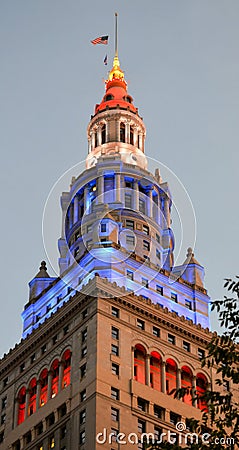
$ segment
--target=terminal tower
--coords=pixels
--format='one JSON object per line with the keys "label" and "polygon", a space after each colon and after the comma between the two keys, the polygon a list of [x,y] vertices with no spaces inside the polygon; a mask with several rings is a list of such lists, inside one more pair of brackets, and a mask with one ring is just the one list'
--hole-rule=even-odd
{"label": "terminal tower", "polygon": [[[100,103],[96,105],[87,129],[88,147],[85,170],[71,179],[69,192],[63,192],[60,200],[62,211],[62,232],[58,241],[59,255],[59,277],[51,277],[47,271],[46,263],[42,261],[38,272],[29,284],[29,299],[22,312],[23,328],[21,341],[2,358],[0,368],[0,450],[49,450],[117,450],[122,445],[127,449],[143,449],[141,434],[149,433],[157,439],[168,430],[175,432],[175,425],[191,417],[200,418],[204,405],[200,396],[213,382],[214,373],[201,368],[200,359],[205,355],[206,347],[211,338],[208,309],[210,299],[204,286],[204,269],[194,256],[190,247],[181,266],[174,266],[174,237],[171,217],[172,197],[167,181],[163,180],[157,168],[154,174],[148,171],[145,150],[146,130],[144,122],[128,90],[116,49],[112,68],[105,83],[105,93]],[[189,393],[180,400],[173,397],[173,389],[187,387],[200,394],[196,402]]]}

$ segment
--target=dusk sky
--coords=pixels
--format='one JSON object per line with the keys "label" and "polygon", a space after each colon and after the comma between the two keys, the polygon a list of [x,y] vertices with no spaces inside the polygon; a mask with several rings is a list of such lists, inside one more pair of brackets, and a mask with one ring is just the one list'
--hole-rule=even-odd
{"label": "dusk sky", "polygon": [[[20,341],[22,328],[21,313],[28,300],[28,283],[38,271],[40,261],[47,258],[43,243],[42,232],[43,209],[52,187],[67,170],[85,159],[87,152],[86,128],[95,105],[101,101],[104,93],[104,83],[114,55],[114,12],[119,11],[119,57],[128,85],[128,89],[147,127],[146,154],[157,161],[154,166],[165,165],[179,178],[191,199],[195,211],[197,227],[195,257],[206,268],[205,286],[213,300],[224,295],[223,278],[239,275],[238,258],[238,235],[239,223],[238,200],[239,128],[239,6],[238,0],[112,0],[84,2],[80,0],[13,0],[0,2],[0,138],[1,160],[1,330],[0,355]],[[52,240],[55,249],[61,229],[59,199],[52,211]],[[110,36],[108,46],[91,44],[90,39],[106,34]],[[185,234],[183,240],[182,254],[186,255],[187,247],[192,246],[192,237]],[[64,177],[63,189],[68,189],[72,175],[78,175],[77,168]],[[188,210],[179,212],[182,223],[187,222]],[[102,63],[107,52],[109,61],[107,67]],[[212,329],[218,328],[217,321],[213,318]],[[48,261],[49,274],[56,276]],[[176,232],[176,251],[180,247]],[[171,186],[173,198],[178,197]],[[57,254],[53,266],[57,265]]]}

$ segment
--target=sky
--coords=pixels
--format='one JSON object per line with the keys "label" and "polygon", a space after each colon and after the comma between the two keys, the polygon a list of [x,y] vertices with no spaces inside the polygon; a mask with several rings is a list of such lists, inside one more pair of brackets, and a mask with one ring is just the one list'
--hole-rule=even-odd
{"label": "sky", "polygon": [[[0,127],[1,177],[1,307],[0,324],[1,330],[0,355],[6,352],[20,340],[22,327],[21,313],[28,300],[28,283],[38,271],[40,261],[46,258],[42,235],[42,222],[44,206],[53,185],[68,169],[85,159],[87,152],[86,128],[95,105],[101,101],[104,93],[104,82],[110,69],[114,51],[114,12],[119,13],[119,57],[128,85],[129,91],[147,127],[146,154],[174,172],[184,186],[190,197],[195,211],[197,227],[195,256],[205,268],[205,285],[212,299],[220,298],[224,295],[223,280],[238,274],[238,163],[239,136],[238,131],[239,109],[239,0],[130,0],[111,0],[84,2],[80,0],[13,0],[0,2]],[[109,46],[93,46],[89,40],[109,33]],[[52,212],[56,243],[60,234],[60,224],[57,213]],[[212,329],[219,328],[215,316],[212,321]],[[109,65],[105,68],[103,60],[107,52]],[[55,275],[48,262],[49,274]],[[185,243],[184,254],[191,242]]]}

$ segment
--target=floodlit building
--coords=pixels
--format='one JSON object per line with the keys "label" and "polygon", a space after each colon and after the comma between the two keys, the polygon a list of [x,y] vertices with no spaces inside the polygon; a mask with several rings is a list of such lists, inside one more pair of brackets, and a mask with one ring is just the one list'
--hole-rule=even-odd
{"label": "floodlit building", "polygon": [[124,433],[124,449],[143,448],[140,439],[142,433],[150,433],[158,439],[169,430],[173,433],[178,422],[185,422],[188,417],[199,418],[204,405],[202,401],[193,402],[190,393],[180,400],[175,399],[171,391],[178,387],[188,387],[202,394],[213,381],[212,374],[201,368],[200,360],[210,339],[208,310],[209,298],[204,285],[204,270],[194,257],[193,251],[189,247],[185,262],[179,267],[174,267],[174,236],[171,227],[171,195],[167,182],[162,179],[157,168],[154,175],[147,170],[147,158],[145,154],[145,125],[127,89],[127,84],[116,52],[112,69],[109,74],[103,99],[96,107],[88,126],[88,151],[85,170],[72,180],[69,192],[64,192],[61,197],[62,217],[62,234],[59,240],[59,277],[53,278],[48,275],[46,263],[42,262],[39,271],[29,284],[30,296],[22,314],[23,326],[22,340],[0,361],[0,449],[69,450],[119,449],[118,433]]}

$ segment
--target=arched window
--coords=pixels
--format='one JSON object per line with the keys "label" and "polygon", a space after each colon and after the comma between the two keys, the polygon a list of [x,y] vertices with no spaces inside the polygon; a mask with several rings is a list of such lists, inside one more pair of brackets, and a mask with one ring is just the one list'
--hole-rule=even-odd
{"label": "arched window", "polygon": [[112,94],[107,94],[105,97],[105,101],[109,101],[114,99],[112,98],[114,98]]}
{"label": "arched window", "polygon": [[99,146],[98,145],[98,134],[99,133],[95,132],[95,147]]}
{"label": "arched window", "polygon": [[130,144],[132,144],[133,146],[134,142],[134,133],[133,128],[134,127],[130,126]]}
{"label": "arched window", "polygon": [[124,123],[120,123],[120,142],[125,142],[125,125]]}
{"label": "arched window", "polygon": [[146,352],[144,348],[141,344],[137,344],[134,351],[134,379],[139,382],[145,384],[145,358]]}
{"label": "arched window", "polygon": [[45,369],[41,372],[40,379],[41,386],[40,393],[40,407],[47,403],[47,399],[48,381],[48,373],[47,369]]}
{"label": "arched window", "polygon": [[106,141],[106,126],[104,123],[101,130],[102,138],[102,143],[103,145]]}
{"label": "arched window", "polygon": [[160,355],[156,352],[152,352],[150,356],[150,383],[151,387],[159,391],[161,391],[161,366]]}
{"label": "arched window", "polygon": [[18,397],[19,404],[18,417],[18,425],[22,423],[23,422],[25,417],[26,401],[26,388],[24,387],[22,387],[19,392]]}
{"label": "arched window", "polygon": [[207,411],[207,405],[205,400],[201,399],[200,398],[206,392],[207,388],[207,380],[204,374],[200,373],[198,373],[196,377],[196,392],[198,396],[197,406],[199,409],[203,411]]}
{"label": "arched window", "polygon": [[184,395],[183,399],[184,403],[191,405],[192,405],[192,380],[193,376],[192,372],[190,368],[186,366],[183,366],[181,370],[181,387],[185,389],[187,389],[187,393]]}
{"label": "arched window", "polygon": [[64,369],[63,372],[63,385],[62,387],[64,388],[70,385],[71,377],[71,354],[70,350],[66,350],[63,356]]}
{"label": "arched window", "polygon": [[53,398],[57,395],[58,391],[59,375],[59,361],[57,360],[55,360],[52,365],[51,367],[52,375],[52,380],[51,393],[51,397]]}
{"label": "arched window", "polygon": [[33,378],[30,383],[29,388],[29,401],[28,414],[29,416],[33,414],[36,410],[36,396],[37,386],[37,382],[36,378]]}
{"label": "arched window", "polygon": [[171,392],[171,391],[176,389],[176,380],[177,366],[174,360],[170,359],[169,358],[166,362],[166,391],[168,395],[174,395],[174,392]]}

